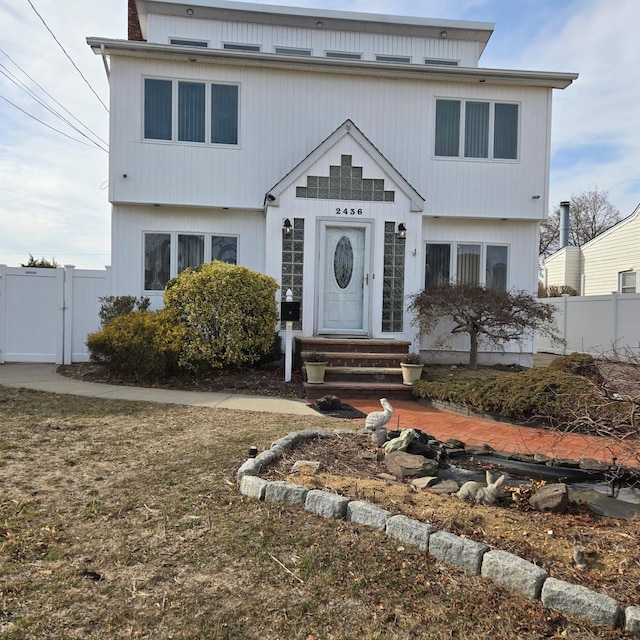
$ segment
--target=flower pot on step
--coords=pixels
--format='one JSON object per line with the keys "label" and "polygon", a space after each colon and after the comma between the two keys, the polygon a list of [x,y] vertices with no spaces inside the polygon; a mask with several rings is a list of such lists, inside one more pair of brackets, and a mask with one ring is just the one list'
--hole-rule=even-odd
{"label": "flower pot on step", "polygon": [[422,364],[415,364],[401,363],[403,382],[404,385],[411,386],[413,383],[421,378],[422,373],[424,365]]}
{"label": "flower pot on step", "polygon": [[306,361],[305,364],[306,377],[309,384],[320,384],[324,383],[325,372],[327,364],[327,362],[310,362]]}

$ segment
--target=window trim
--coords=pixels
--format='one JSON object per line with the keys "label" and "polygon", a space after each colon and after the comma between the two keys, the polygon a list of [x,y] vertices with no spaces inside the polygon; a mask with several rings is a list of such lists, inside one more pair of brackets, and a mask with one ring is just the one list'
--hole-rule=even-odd
{"label": "window trim", "polygon": [[[619,293],[623,294],[638,293],[638,272],[634,269],[629,269],[618,272],[618,289]],[[633,287],[629,285],[624,285],[623,283],[625,275],[634,275],[634,283]],[[633,288],[633,291],[629,289]]]}
{"label": "window trim", "polygon": [[505,247],[507,250],[507,262],[506,267],[505,290],[509,291],[511,287],[511,245],[507,242],[501,242],[469,240],[426,240],[423,242],[422,263],[422,285],[426,288],[426,249],[427,245],[444,245],[449,247],[449,283],[456,283],[458,278],[457,266],[458,254],[458,247],[465,245],[475,245],[480,247],[479,274],[479,281],[477,286],[486,287],[487,263],[487,251],[488,247]]}
{"label": "window trim", "polygon": [[236,264],[239,264],[238,257],[240,253],[240,234],[236,234],[212,231],[178,231],[156,230],[148,229],[142,231],[142,264],[141,275],[142,279],[141,290],[150,295],[162,295],[165,289],[145,289],[146,235],[169,235],[169,280],[179,275],[178,266],[178,240],[180,236],[203,236],[204,240],[203,265],[212,261],[212,238],[222,237],[235,238],[236,242]]}
{"label": "window trim", "polygon": [[[141,101],[141,142],[146,143],[175,144],[192,146],[237,149],[241,148],[241,82],[234,82],[218,81],[156,76],[142,76]],[[171,138],[146,138],[145,133],[145,112],[146,80],[155,80],[171,82]],[[204,142],[183,140],[179,140],[179,83],[192,84],[202,84],[205,88],[204,114],[205,134]],[[211,107],[212,103],[212,86],[237,86],[237,109],[236,114],[237,128],[236,143],[225,142],[217,143],[211,141],[212,125]]]}
{"label": "window trim", "polygon": [[[432,155],[433,160],[449,160],[479,162],[520,163],[521,154],[521,102],[495,99],[489,100],[477,98],[463,98],[444,96],[434,96],[433,138]],[[436,155],[437,121],[436,115],[439,101],[458,102],[460,107],[458,124],[459,128],[458,151],[457,155]],[[489,118],[487,130],[487,157],[465,156],[467,103],[489,104]],[[496,105],[513,105],[517,107],[516,148],[516,158],[495,157],[495,117]]]}

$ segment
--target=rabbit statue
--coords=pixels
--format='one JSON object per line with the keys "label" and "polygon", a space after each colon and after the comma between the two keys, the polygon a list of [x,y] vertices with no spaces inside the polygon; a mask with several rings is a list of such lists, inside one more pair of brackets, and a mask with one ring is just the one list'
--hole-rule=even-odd
{"label": "rabbit statue", "polygon": [[458,498],[463,499],[475,500],[477,504],[491,505],[495,503],[499,495],[506,476],[502,475],[494,481],[489,471],[486,471],[486,483],[471,481],[464,483],[456,494]]}

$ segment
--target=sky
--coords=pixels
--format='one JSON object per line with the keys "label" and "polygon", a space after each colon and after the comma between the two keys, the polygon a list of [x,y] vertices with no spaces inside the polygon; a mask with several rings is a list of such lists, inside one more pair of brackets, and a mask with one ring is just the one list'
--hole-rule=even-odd
{"label": "sky", "polygon": [[[85,44],[88,36],[127,39],[127,0],[0,0],[0,264],[19,267],[31,255],[82,268],[102,268],[110,263],[110,206],[107,199],[108,173],[108,83],[102,60]],[[640,21],[639,0],[399,0],[252,0],[257,3],[436,18],[493,22],[496,28],[480,61],[482,67],[580,73],[580,77],[567,89],[554,91],[549,209],[573,195],[597,188],[608,192],[610,200],[625,218],[640,202],[640,47],[636,44]],[[64,116],[75,130],[45,109],[24,87]]]}

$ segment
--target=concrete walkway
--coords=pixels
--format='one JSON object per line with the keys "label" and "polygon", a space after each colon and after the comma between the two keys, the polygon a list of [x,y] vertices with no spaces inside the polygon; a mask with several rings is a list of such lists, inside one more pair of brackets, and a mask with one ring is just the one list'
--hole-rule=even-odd
{"label": "concrete walkway", "polygon": [[57,365],[51,364],[16,364],[11,363],[0,365],[0,385],[17,388],[26,388],[54,393],[114,399],[153,402],[274,413],[301,415],[319,415],[305,400],[289,399],[262,396],[163,389],[103,384],[80,381],[56,374]]}
{"label": "concrete walkway", "polygon": [[[441,440],[456,438],[470,445],[489,444],[494,450],[530,454],[540,454],[555,458],[576,460],[590,458],[609,464],[614,456],[618,458],[618,463],[637,467],[640,451],[623,451],[616,443],[602,438],[568,434],[563,436],[551,431],[470,417],[430,407],[415,401],[392,401],[395,411],[387,428],[418,428]],[[2,364],[0,368],[0,385],[17,388],[27,388],[54,393],[127,400],[142,401],[298,415],[319,415],[305,400],[208,392],[184,391],[91,383],[79,381],[57,374],[55,364]],[[382,410],[377,400],[367,400],[342,398],[344,402],[365,413]]]}

